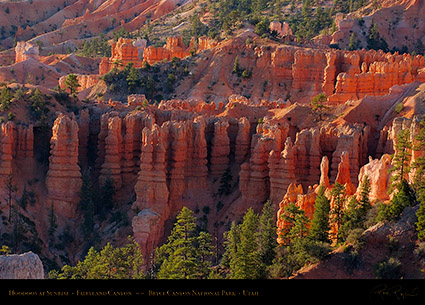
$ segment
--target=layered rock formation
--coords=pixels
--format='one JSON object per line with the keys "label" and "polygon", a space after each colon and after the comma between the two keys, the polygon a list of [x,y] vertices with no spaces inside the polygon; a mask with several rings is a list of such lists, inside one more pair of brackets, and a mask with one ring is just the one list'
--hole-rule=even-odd
{"label": "layered rock formation", "polygon": [[43,265],[38,255],[31,252],[28,252],[23,254],[4,255],[0,255],[0,279],[44,279],[44,274]]}
{"label": "layered rock formation", "polygon": [[46,186],[48,193],[48,202],[54,205],[56,213],[62,216],[71,218],[75,216],[76,210],[79,200],[79,194],[82,184],[80,168],[78,164],[78,151],[79,147],[78,134],[78,125],[74,117],[70,117],[61,113],[60,112],[52,127],[53,134],[50,141],[51,145],[49,161],[49,169],[46,178]]}
{"label": "layered rock formation", "polygon": [[142,68],[142,63],[143,55],[146,45],[146,40],[139,40],[133,41],[132,39],[122,38],[120,37],[117,41],[112,44],[111,49],[111,57],[109,58],[104,57],[99,65],[99,74],[102,75],[108,72],[114,67],[125,67],[129,62],[133,63],[134,67],[138,68]]}
{"label": "layered rock formation", "polygon": [[[167,38],[166,44],[162,47],[158,47],[150,46],[144,51],[143,59],[150,64],[153,64],[160,61],[164,60],[168,61],[175,57],[179,58],[183,58],[189,56],[191,51],[195,49],[189,47],[189,48],[184,45],[183,41],[182,36],[172,36]],[[205,46],[205,44],[202,45]]]}
{"label": "layered rock formation", "polygon": [[23,41],[19,41],[16,46],[15,49],[15,63],[18,63],[26,60],[30,57],[31,57],[37,60],[39,59],[39,46],[32,43]]}
{"label": "layered rock formation", "polygon": [[[205,100],[208,96],[218,102],[224,100],[232,94],[237,93],[246,95],[248,90],[254,101],[261,104],[261,100],[277,100],[281,97],[303,103],[310,103],[311,98],[320,93],[325,93],[329,100],[329,104],[341,104],[350,99],[354,100],[369,95],[374,96],[387,95],[392,86],[410,83],[416,80],[425,81],[424,56],[415,56],[386,53],[373,50],[346,51],[331,49],[315,49],[285,45],[257,45],[244,43],[249,38],[253,40],[258,39],[247,31],[230,40],[221,42],[211,50],[210,55],[199,60],[197,71],[191,71],[197,80],[197,86],[183,82],[181,91],[176,91],[183,97],[201,100]],[[252,69],[252,78],[244,79],[243,85],[229,76],[236,56],[238,56],[240,66],[244,69]],[[223,54],[229,54],[224,58]],[[219,76],[220,82],[216,81]]]}
{"label": "layered rock formation", "polygon": [[[99,76],[97,75],[91,75],[75,74],[77,77],[77,79],[79,86],[76,91],[79,92],[91,87],[95,85],[99,82]],[[61,88],[64,89],[66,88],[65,83],[65,81],[67,77],[67,75],[65,76],[61,76],[58,83]]]}

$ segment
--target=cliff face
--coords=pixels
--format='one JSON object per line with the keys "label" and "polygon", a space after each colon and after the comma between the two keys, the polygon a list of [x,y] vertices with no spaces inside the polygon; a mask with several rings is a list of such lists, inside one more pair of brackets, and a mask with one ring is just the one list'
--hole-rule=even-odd
{"label": "cliff face", "polygon": [[[232,39],[221,42],[197,60],[198,66],[192,73],[197,81],[195,85],[190,84],[191,80],[184,80],[177,92],[179,96],[200,100],[212,99],[217,102],[226,100],[231,94],[251,95],[253,100],[259,103],[263,100],[271,101],[283,99],[305,103],[310,103],[311,98],[320,93],[325,93],[330,104],[341,104],[351,99],[356,100],[367,95],[376,96],[387,95],[392,86],[410,83],[416,80],[424,81],[425,77],[424,69],[424,59],[421,55],[413,57],[408,54],[401,55],[374,51],[375,50],[346,51],[330,49],[314,49],[283,45],[270,44],[257,46],[244,43],[249,38],[255,41],[260,39],[247,31]],[[240,79],[231,71],[237,56],[241,70],[252,69],[252,74],[251,78]]]}

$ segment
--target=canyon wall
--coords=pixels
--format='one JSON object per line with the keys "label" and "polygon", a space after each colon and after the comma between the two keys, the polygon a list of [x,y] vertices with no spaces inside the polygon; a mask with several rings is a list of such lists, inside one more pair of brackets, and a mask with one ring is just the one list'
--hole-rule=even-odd
{"label": "canyon wall", "polygon": [[[323,183],[329,190],[336,181],[346,186],[347,194],[358,194],[358,187],[367,175],[372,183],[371,200],[388,200],[388,170],[391,166],[390,154],[394,152],[394,140],[401,129],[410,129],[412,140],[418,129],[419,116],[395,119],[386,126],[372,132],[372,127],[364,123],[322,122],[319,126],[314,122],[309,108],[298,104],[283,106],[277,103],[254,104],[244,97],[232,96],[227,106],[180,100],[171,100],[139,109],[136,105],[125,105],[120,112],[108,107],[83,109],[78,115],[57,113],[50,139],[50,155],[47,163],[45,181],[46,196],[39,195],[46,209],[52,205],[60,219],[75,219],[78,214],[79,193],[82,185],[82,171],[92,167],[92,176],[101,187],[109,177],[113,180],[117,202],[132,202],[125,211],[131,220],[131,228],[145,255],[149,254],[159,243],[169,228],[170,221],[184,205],[194,209],[211,211],[216,223],[226,223],[228,215],[241,216],[248,206],[259,208],[268,198],[280,212],[290,202],[294,202],[303,209],[308,217],[312,217],[318,185]],[[40,128],[9,122],[1,124],[0,155],[2,166],[1,176],[4,180],[9,173],[20,173],[16,164],[23,164],[21,160],[34,160],[39,153]],[[414,153],[413,160],[421,155]]]}

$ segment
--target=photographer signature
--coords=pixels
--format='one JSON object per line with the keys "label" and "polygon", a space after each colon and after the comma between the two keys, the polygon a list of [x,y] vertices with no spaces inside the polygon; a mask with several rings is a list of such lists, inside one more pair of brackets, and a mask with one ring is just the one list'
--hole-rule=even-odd
{"label": "photographer signature", "polygon": [[413,297],[417,297],[419,294],[419,288],[415,287],[415,288],[406,289],[400,284],[392,286],[390,286],[386,284],[382,284],[375,287],[371,292],[372,295],[379,296],[383,300],[386,298],[395,298],[398,300],[403,300],[407,298]]}

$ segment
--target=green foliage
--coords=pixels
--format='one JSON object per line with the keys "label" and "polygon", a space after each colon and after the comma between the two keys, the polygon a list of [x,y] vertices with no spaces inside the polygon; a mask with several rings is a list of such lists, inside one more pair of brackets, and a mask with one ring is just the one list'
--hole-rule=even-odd
{"label": "green foliage", "polygon": [[237,74],[239,75],[240,71],[241,71],[239,63],[239,56],[236,56],[235,60],[234,61],[232,72],[232,73]]}
{"label": "green foliage", "polygon": [[375,267],[375,273],[376,279],[399,279],[402,277],[401,268],[401,263],[399,259],[392,257],[388,258],[388,259],[378,263]]}
{"label": "green foliage", "polygon": [[320,188],[315,201],[314,211],[313,218],[311,223],[310,232],[310,237],[315,240],[325,242],[329,242],[328,233],[330,229],[329,223],[330,203],[329,199],[324,194],[325,189],[323,185]]}
{"label": "green foliage", "polygon": [[110,57],[111,55],[111,46],[108,44],[106,36],[102,33],[100,37],[92,39],[93,40],[86,40],[77,47],[76,54],[78,55],[86,57]]}
{"label": "green foliage", "polygon": [[370,179],[366,175],[361,184],[360,197],[359,201],[356,200],[355,196],[352,196],[349,201],[347,209],[344,212],[342,219],[342,224],[340,229],[338,233],[339,239],[343,241],[348,240],[349,236],[357,229],[366,229],[365,223],[367,218],[367,215],[372,206],[371,206],[369,198],[370,188]]}
{"label": "green foliage", "polygon": [[339,234],[339,230],[340,230],[343,218],[344,212],[344,205],[346,198],[345,190],[345,186],[337,182],[336,182],[333,189],[332,189],[330,194],[334,197],[334,203],[333,207],[330,212],[331,216],[331,223],[335,224],[336,226],[337,234],[336,239],[337,237],[337,242],[341,242],[341,238]]}
{"label": "green foliage", "polygon": [[227,268],[227,277],[233,279],[251,279],[266,278],[268,274],[266,270],[272,263],[276,254],[276,235],[275,224],[273,220],[274,210],[270,201],[267,201],[263,207],[261,215],[257,215],[252,208],[248,209],[243,218],[242,223],[238,225],[234,222],[232,222],[230,230],[224,234],[225,242],[224,240],[225,252],[221,264]]}
{"label": "green foliage", "polygon": [[357,49],[358,48],[358,44],[356,40],[355,41],[355,36],[354,31],[350,36],[350,38],[348,46],[348,50],[352,51]]}
{"label": "green foliage", "polygon": [[62,268],[60,274],[58,271],[49,273],[49,278],[66,279],[140,279],[144,278],[143,265],[143,259],[139,244],[134,239],[129,237],[128,242],[125,246],[115,248],[108,242],[106,246],[99,252],[92,247],[89,250],[84,260],[78,262],[77,266],[72,266],[66,265]]}
{"label": "green foliage", "polygon": [[377,219],[380,221],[395,221],[399,218],[406,207],[414,205],[416,202],[415,194],[405,179],[403,179],[401,183],[398,185],[397,190],[398,190],[396,194],[388,205],[382,205],[380,208]]}
{"label": "green foliage", "polygon": [[73,74],[68,74],[65,80],[65,87],[70,91],[69,93],[74,96],[77,90],[80,85],[77,78],[77,75]]}
{"label": "green foliage", "polygon": [[[227,244],[226,249],[230,254],[230,260],[229,264],[230,268],[230,273],[229,277],[232,279],[254,279],[259,278],[262,273],[261,266],[261,254],[258,248],[258,235],[257,231],[259,223],[258,215],[250,207],[244,216],[242,224],[238,226],[237,231],[234,224],[231,230],[230,238],[227,236],[229,242],[232,241],[232,243]],[[238,238],[233,237],[236,233]],[[235,241],[239,241],[236,245]]]}
{"label": "green foliage", "polygon": [[125,68],[126,69],[128,69],[127,74],[126,80],[129,93],[135,93],[137,88],[140,84],[140,79],[138,71],[134,66],[132,62],[129,62]]}
{"label": "green foliage", "polygon": [[177,216],[177,219],[166,243],[156,250],[156,262],[158,270],[157,277],[160,279],[205,279],[209,275],[211,266],[211,257],[213,253],[213,248],[211,242],[211,235],[206,232],[197,232],[196,227],[195,218],[192,211],[185,206]]}
{"label": "green foliage", "polygon": [[398,187],[404,178],[410,171],[410,166],[409,164],[411,156],[412,143],[410,140],[410,133],[409,129],[402,129],[397,135],[397,140],[395,146],[395,150],[396,152],[392,159],[393,167],[389,170],[392,174],[390,179],[391,183],[390,188],[390,192],[393,192],[395,187]]}
{"label": "green foliage", "polygon": [[207,34],[208,32],[208,27],[200,21],[199,17],[197,14],[193,14],[190,18],[191,30],[191,37],[195,37],[196,38]]}
{"label": "green foliage", "polygon": [[397,114],[400,114],[403,109],[404,109],[404,105],[403,102],[398,103],[395,107],[394,110]]}
{"label": "green foliage", "polygon": [[9,109],[13,95],[12,94],[12,90],[6,86],[4,86],[1,91],[0,94],[0,109],[1,111],[5,111]]}
{"label": "green foliage", "polygon": [[326,113],[328,108],[325,104],[327,101],[327,97],[324,93],[320,93],[312,98],[311,103],[312,108],[313,112],[318,118],[321,121]]}
{"label": "green foliage", "polygon": [[30,107],[30,112],[32,116],[35,120],[40,120],[41,124],[46,124],[47,116],[50,110],[47,106],[46,97],[40,90],[41,89],[37,88],[32,91],[30,98],[29,98],[31,102]]}
{"label": "green foliage", "polygon": [[261,260],[266,266],[271,265],[276,254],[277,241],[276,240],[276,224],[274,220],[274,216],[275,212],[272,204],[269,199],[264,205],[259,220],[259,248]]}
{"label": "green foliage", "polygon": [[127,94],[144,94],[148,100],[156,100],[159,102],[163,98],[171,98],[175,87],[181,79],[189,74],[188,65],[178,58],[173,58],[172,61],[151,66],[146,63],[139,69],[135,68],[132,63],[127,64],[125,67],[121,68],[122,64],[118,61],[113,69],[101,77],[108,87],[108,91],[113,93],[119,100],[126,101]]}
{"label": "green foliage", "polygon": [[269,33],[269,23],[270,23],[268,19],[263,19],[255,25],[255,29],[254,31],[257,35],[261,36]]}
{"label": "green foliage", "polygon": [[382,51],[387,52],[389,51],[387,42],[380,36],[378,27],[377,26],[373,19],[371,25],[369,29],[367,40],[367,48],[369,49],[380,50],[384,50]]}

